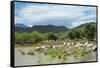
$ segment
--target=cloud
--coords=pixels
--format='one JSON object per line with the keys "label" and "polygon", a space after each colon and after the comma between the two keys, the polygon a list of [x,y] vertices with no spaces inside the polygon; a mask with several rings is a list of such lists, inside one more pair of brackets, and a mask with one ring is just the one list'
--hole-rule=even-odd
{"label": "cloud", "polygon": [[[57,25],[61,25],[61,24],[66,26],[70,28],[74,27],[78,25],[83,24],[83,22],[94,21],[96,20],[96,8],[94,7],[78,6],[64,5],[56,5],[52,4],[54,5],[48,4],[40,4],[42,5],[38,4],[30,4],[28,3],[22,7],[23,4],[22,3],[20,8],[20,5],[18,9],[16,6],[15,11],[15,21],[16,23],[20,23],[30,26],[37,24],[41,24],[39,25],[43,24],[47,25],[50,24]],[[17,7],[17,4],[16,5]]]}

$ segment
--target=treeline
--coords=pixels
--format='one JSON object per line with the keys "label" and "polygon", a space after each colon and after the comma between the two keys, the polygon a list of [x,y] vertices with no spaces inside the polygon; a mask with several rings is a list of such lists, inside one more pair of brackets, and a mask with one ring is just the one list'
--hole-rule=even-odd
{"label": "treeline", "polygon": [[90,39],[94,40],[92,39],[96,38],[96,26],[93,24],[88,24],[84,26],[85,27],[79,28],[71,29],[63,33],[56,33],[52,32],[42,33],[35,31],[28,33],[30,32],[15,32],[15,43],[18,44],[35,44],[42,41],[49,40],[56,40],[54,41],[59,40],[64,40],[68,39],[72,40],[77,39],[81,39],[92,40]]}

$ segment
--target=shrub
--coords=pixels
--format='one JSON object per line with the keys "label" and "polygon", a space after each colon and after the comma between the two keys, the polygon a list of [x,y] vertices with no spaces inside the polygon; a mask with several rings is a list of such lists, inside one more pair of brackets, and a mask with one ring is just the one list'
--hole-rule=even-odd
{"label": "shrub", "polygon": [[26,32],[23,33],[15,32],[15,43],[18,44],[29,44],[38,43],[39,42],[47,39],[46,36],[45,36],[41,33],[35,31],[35,32],[28,33]]}
{"label": "shrub", "polygon": [[80,39],[81,37],[80,31],[78,30],[76,30],[72,29],[72,30],[68,32],[68,35],[69,39]]}
{"label": "shrub", "polygon": [[53,33],[52,33],[48,35],[48,40],[55,40],[55,41],[59,38]]}

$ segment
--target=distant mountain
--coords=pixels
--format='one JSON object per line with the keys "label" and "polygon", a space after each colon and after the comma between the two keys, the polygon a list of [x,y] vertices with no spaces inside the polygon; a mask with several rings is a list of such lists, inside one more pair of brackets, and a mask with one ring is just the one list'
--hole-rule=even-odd
{"label": "distant mountain", "polygon": [[92,25],[96,27],[96,23],[94,22],[90,22],[83,24],[76,27],[73,29],[84,29],[86,27],[84,26],[91,25]]}
{"label": "distant mountain", "polygon": [[15,31],[20,32],[25,32],[28,27],[29,29],[29,27],[23,24],[17,23],[19,24],[15,24]]}
{"label": "distant mountain", "polygon": [[26,26],[22,24],[20,25],[15,25],[15,31],[20,32],[30,32],[34,31],[43,32],[64,32],[70,29],[68,29],[68,28],[64,26],[60,26],[48,25],[35,25],[31,27],[26,27]]}
{"label": "distant mountain", "polygon": [[22,28],[26,28],[29,27],[23,24],[17,23],[19,24],[15,24],[16,27]]}
{"label": "distant mountain", "polygon": [[[16,24],[15,27],[15,31],[18,32],[29,32],[36,31],[45,33],[46,32],[54,32],[58,33],[61,32],[70,31],[71,29],[68,29],[68,28],[64,26],[60,26],[50,25],[35,25],[31,27],[26,26],[22,24]],[[96,28],[96,23],[94,22],[87,22],[89,23],[82,24],[74,28],[71,28],[74,29],[78,29],[83,30],[86,25],[94,25]]]}
{"label": "distant mountain", "polygon": [[32,31],[45,32],[64,32],[68,30],[68,28],[64,26],[60,26],[48,25],[36,25],[32,27]]}

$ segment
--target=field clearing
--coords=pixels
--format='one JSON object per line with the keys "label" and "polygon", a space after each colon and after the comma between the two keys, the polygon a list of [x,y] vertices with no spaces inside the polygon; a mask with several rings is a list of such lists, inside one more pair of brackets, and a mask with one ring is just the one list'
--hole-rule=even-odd
{"label": "field clearing", "polygon": [[[96,46],[95,42],[90,42],[94,45],[93,46],[89,46],[89,44],[86,45],[86,42],[83,41],[81,42],[82,44],[85,43],[84,45],[78,46],[78,41],[77,44],[73,44],[73,46],[71,42],[69,43],[67,41],[66,45],[64,42],[66,41],[45,41],[37,44],[33,44],[28,46],[20,45],[16,44],[15,51],[15,64],[16,66],[20,65],[18,66],[23,65],[33,65],[46,64],[50,64],[63,63],[67,63],[80,62],[95,61],[96,61],[96,51],[94,51],[93,47]],[[69,44],[69,46],[67,45]],[[84,46],[85,45],[87,46]]]}

